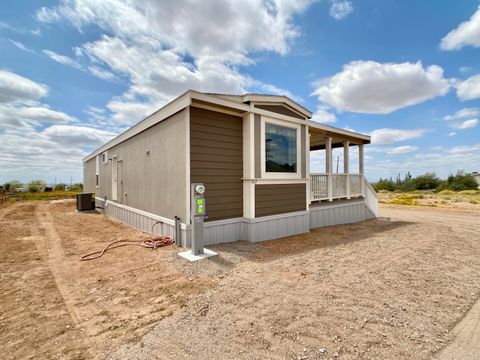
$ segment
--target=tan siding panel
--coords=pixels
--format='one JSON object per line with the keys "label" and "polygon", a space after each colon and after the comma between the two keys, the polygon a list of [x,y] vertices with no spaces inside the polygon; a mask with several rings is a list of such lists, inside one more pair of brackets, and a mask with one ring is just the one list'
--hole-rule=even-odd
{"label": "tan siding panel", "polygon": [[191,165],[191,182],[205,183],[206,189],[206,208],[208,216],[208,221],[239,217],[243,217],[243,184],[241,179],[243,175],[243,133],[242,118],[217,112],[191,107],[190,120],[190,137],[191,147],[190,151]]}
{"label": "tan siding panel", "polygon": [[270,185],[255,185],[255,216],[258,217],[306,210],[306,184],[274,184]]}
{"label": "tan siding panel", "polygon": [[[184,222],[187,216],[186,199],[186,169],[185,165],[187,141],[187,109],[177,113],[157,124],[108,150],[108,159],[116,155],[119,162],[118,187],[118,202],[132,207],[141,210],[172,219],[178,215]],[[112,185],[111,181],[112,161],[108,161],[106,164],[100,163],[100,188],[95,189],[96,195],[112,200]],[[93,180],[95,175],[95,159],[90,159],[88,163],[93,162]],[[88,178],[90,178],[90,169],[88,171]]]}

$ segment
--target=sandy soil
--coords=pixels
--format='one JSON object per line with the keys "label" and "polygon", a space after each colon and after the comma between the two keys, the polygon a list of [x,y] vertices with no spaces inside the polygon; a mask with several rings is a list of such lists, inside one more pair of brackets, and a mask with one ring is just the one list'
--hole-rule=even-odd
{"label": "sandy soil", "polygon": [[121,344],[139,338],[159,320],[184,306],[187,297],[198,292],[210,283],[209,279],[188,277],[167,263],[168,257],[175,257],[174,246],[154,251],[137,247],[127,247],[114,250],[98,260],[83,262],[78,261],[81,255],[100,249],[106,244],[116,239],[141,239],[149,236],[107,219],[103,215],[75,213],[72,200],[49,203],[36,202],[16,205],[0,209],[0,325],[0,343],[2,347],[2,359],[88,359],[98,357],[100,353],[112,351]]}
{"label": "sandy soil", "polygon": [[213,247],[221,253],[218,262],[234,252],[245,260],[233,265],[216,285],[190,301],[185,309],[162,321],[137,344],[122,347],[111,358],[151,359],[155,358],[190,359],[335,359],[429,359],[454,337],[449,331],[474,303],[480,293],[480,223],[478,213],[452,212],[438,209],[387,206],[382,208],[382,219],[357,224],[319,229],[309,234],[255,245],[239,244],[234,248],[227,246]]}
{"label": "sandy soil", "polygon": [[94,358],[129,359],[364,359],[475,359],[465,349],[473,350],[478,341],[461,342],[465,336],[478,336],[478,314],[473,306],[480,294],[480,213],[424,207],[382,205],[380,219],[355,224],[318,229],[308,234],[257,244],[242,242],[210,247],[220,255],[198,263],[189,263],[177,256],[174,246],[153,251],[140,248],[118,248],[96,261],[78,262],[79,256],[101,248],[104,244],[117,239],[140,239],[146,235],[107,219],[102,215],[74,213],[72,201],[18,204],[0,210],[0,342],[6,359],[40,358],[71,359]]}

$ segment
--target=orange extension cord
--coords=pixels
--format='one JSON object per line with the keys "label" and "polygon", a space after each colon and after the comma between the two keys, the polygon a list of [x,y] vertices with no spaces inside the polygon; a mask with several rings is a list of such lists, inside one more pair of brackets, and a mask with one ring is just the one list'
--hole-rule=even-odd
{"label": "orange extension cord", "polygon": [[[173,239],[168,236],[160,236],[145,240],[118,240],[111,243],[104,247],[101,251],[97,251],[83,256],[79,260],[84,261],[91,260],[99,258],[105,254],[109,250],[125,246],[139,246],[147,248],[154,250],[158,248],[168,246],[174,243]],[[155,226],[161,222],[155,222],[152,227],[152,233]]]}

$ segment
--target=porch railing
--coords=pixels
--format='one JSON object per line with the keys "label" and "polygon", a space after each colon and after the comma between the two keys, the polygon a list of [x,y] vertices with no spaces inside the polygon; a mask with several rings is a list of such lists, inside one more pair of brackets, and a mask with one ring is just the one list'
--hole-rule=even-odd
{"label": "porch railing", "polygon": [[[363,181],[363,175],[359,174],[310,174],[310,200],[315,201],[331,199],[346,198],[361,196],[363,196],[363,189],[362,185]],[[328,189],[329,187],[329,176],[331,179],[331,192],[330,195]]]}

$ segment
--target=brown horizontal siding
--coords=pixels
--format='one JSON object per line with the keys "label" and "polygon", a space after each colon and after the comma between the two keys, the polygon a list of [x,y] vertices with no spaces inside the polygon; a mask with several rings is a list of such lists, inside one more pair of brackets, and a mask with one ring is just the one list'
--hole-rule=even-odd
{"label": "brown horizontal siding", "polygon": [[242,118],[235,116],[198,108],[190,107],[190,150],[191,182],[204,183],[206,188],[205,196],[208,221],[239,217],[243,217],[243,185],[242,181],[243,173],[243,131]]}
{"label": "brown horizontal siding", "polygon": [[300,119],[306,119],[295,112],[283,106],[279,105],[255,105],[255,107],[261,109],[269,111],[288,116],[294,117]]}
{"label": "brown horizontal siding", "polygon": [[269,185],[255,185],[255,216],[259,217],[306,210],[306,184],[273,184]]}

